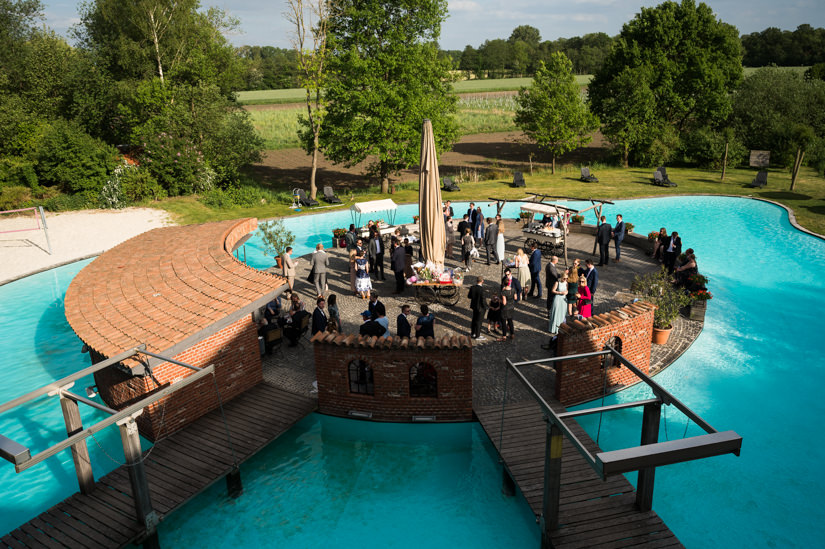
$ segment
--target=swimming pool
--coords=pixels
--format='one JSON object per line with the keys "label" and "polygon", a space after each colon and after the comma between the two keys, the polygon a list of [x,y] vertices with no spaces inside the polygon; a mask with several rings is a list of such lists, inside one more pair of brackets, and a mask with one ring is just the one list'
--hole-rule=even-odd
{"label": "swimming pool", "polygon": [[[709,305],[705,330],[695,344],[671,367],[656,379],[718,429],[734,429],[745,438],[741,457],[726,456],[658,469],[653,507],[688,547],[732,547],[817,546],[825,533],[819,502],[825,483],[815,469],[825,455],[825,444],[818,435],[817,424],[825,409],[820,390],[823,362],[815,350],[825,326],[818,314],[825,306],[825,242],[792,229],[784,210],[771,204],[744,199],[717,197],[687,197],[624,201],[604,209],[611,222],[619,212],[643,235],[662,226],[679,231],[686,247],[696,248],[700,268],[710,279],[710,288],[716,297]],[[26,279],[0,287],[0,333],[5,357],[0,366],[0,375],[19,380],[19,390],[8,397],[8,387],[0,387],[3,401],[41,385],[28,380],[28,370],[48,374],[55,367],[45,353],[34,350],[53,328],[46,329],[62,307],[56,304],[78,267],[71,265],[46,274],[45,289],[16,290]],[[345,211],[325,214],[323,218],[305,216],[286,219],[286,225],[297,233],[296,255],[310,252],[316,242],[330,243],[332,227],[349,227],[350,213]],[[601,445],[608,449],[638,442],[640,419],[631,412],[605,415],[600,434]],[[12,480],[28,489],[41,482],[13,474],[13,468],[0,463],[0,486]],[[247,242],[247,259],[252,266],[269,267],[274,261],[256,251],[256,238]],[[667,424],[669,438],[682,437],[685,421],[671,412]],[[76,489],[72,469],[55,474],[67,487],[57,500]],[[397,222],[410,222],[417,206],[400,206]],[[67,368],[89,359],[78,353],[57,361]],[[22,327],[16,324],[19,310],[28,309],[33,321]],[[8,513],[2,513],[0,528],[3,532],[25,520],[7,520]],[[58,408],[50,433],[63,429]],[[514,218],[519,205],[507,204],[504,214]],[[92,460],[107,461],[91,443]],[[454,204],[457,217],[464,213],[467,204]],[[634,398],[633,390],[612,397],[616,399]],[[21,350],[9,352],[9,343],[22,344]],[[481,202],[486,216],[496,211]],[[116,441],[113,456],[121,455]],[[595,431],[594,418],[586,427]],[[45,500],[33,512],[47,507]],[[7,498],[0,505],[7,512]]]}
{"label": "swimming pool", "polygon": [[[244,494],[236,500],[227,499],[223,482],[215,484],[161,524],[159,534],[162,547],[226,547],[226,532],[231,532],[233,547],[334,547],[338,549],[395,548],[472,548],[539,547],[540,537],[532,512],[523,498],[509,498],[501,494],[501,476],[496,453],[479,424],[466,423],[433,425],[374,423],[312,414],[243,465]],[[203,509],[209,507],[209,520],[204,520]]]}

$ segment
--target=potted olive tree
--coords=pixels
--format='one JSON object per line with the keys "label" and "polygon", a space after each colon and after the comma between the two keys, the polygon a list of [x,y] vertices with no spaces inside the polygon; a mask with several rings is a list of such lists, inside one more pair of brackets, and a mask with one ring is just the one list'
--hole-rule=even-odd
{"label": "potted olive tree", "polygon": [[651,302],[658,308],[654,311],[653,330],[653,343],[660,344],[666,344],[672,329],[673,322],[680,313],[680,309],[689,303],[690,299],[682,290],[671,283],[669,274],[663,266],[659,271],[636,276],[631,286],[631,290],[637,294],[643,299]]}
{"label": "potted olive tree", "polygon": [[263,253],[275,258],[278,268],[282,268],[281,255],[285,252],[287,247],[291,246],[295,240],[294,234],[285,227],[282,220],[278,220],[270,221],[259,224],[257,234],[261,239],[264,245]]}

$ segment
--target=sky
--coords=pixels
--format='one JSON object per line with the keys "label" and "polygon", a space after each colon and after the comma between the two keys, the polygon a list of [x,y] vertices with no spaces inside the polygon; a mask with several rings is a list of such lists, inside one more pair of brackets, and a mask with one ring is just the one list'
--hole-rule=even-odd
{"label": "sky", "polygon": [[[449,0],[449,17],[442,26],[440,44],[443,49],[463,49],[467,44],[477,48],[487,39],[508,38],[514,28],[520,25],[530,25],[539,29],[543,40],[553,40],[563,37],[581,36],[593,32],[604,32],[612,36],[619,33],[623,24],[633,18],[643,6],[654,6],[661,2],[633,0]],[[759,31],[772,26],[785,30],[793,30],[804,22],[816,27],[825,26],[825,0],[711,0],[707,2],[721,20],[736,26],[741,34]],[[218,6],[241,20],[241,32],[227,37],[235,45],[256,45],[289,48],[291,29],[283,16],[287,6],[285,0],[201,0],[202,6]],[[42,0],[44,6],[45,24],[63,36],[68,36],[68,29],[79,21],[76,0]]]}

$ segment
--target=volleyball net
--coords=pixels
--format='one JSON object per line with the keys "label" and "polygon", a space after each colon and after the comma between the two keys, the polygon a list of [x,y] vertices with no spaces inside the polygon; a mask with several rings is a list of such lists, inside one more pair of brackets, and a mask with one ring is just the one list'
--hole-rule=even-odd
{"label": "volleyball net", "polygon": [[52,254],[45,213],[42,206],[13,210],[0,210],[0,235],[37,231],[43,230],[49,254]]}

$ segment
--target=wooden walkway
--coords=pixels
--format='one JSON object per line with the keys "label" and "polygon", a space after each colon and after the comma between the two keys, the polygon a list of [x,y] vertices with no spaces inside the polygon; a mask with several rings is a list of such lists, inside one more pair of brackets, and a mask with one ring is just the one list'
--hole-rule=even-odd
{"label": "wooden walkway", "polygon": [[[144,528],[137,522],[128,473],[124,466],[97,480],[95,489],[91,495],[75,494],[0,539],[0,547],[21,548],[104,548],[123,547],[139,538]],[[233,466],[232,455],[227,445],[225,430],[220,411],[216,410],[154,445],[145,461],[145,465],[153,507],[161,519],[214,483],[223,479]],[[233,446],[239,462],[246,460],[318,407],[316,400],[288,393],[262,382],[224,405]]]}
{"label": "wooden walkway", "polygon": [[[553,533],[551,541],[555,549],[635,547],[642,548],[683,547],[679,541],[654,511],[640,512],[635,508],[635,490],[622,474],[602,481],[575,448],[565,439],[563,444],[559,528]],[[534,403],[509,404],[503,414],[501,405],[475,408],[476,415],[504,461],[505,466],[520,488],[532,510],[539,516],[542,512],[545,443],[547,427],[538,404]],[[595,443],[577,423],[571,421],[571,429],[592,454],[599,451]],[[549,403],[559,413],[565,409],[553,400]],[[501,437],[502,416],[505,436]]]}

